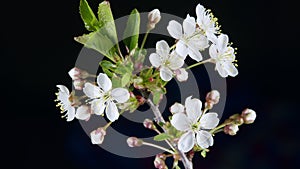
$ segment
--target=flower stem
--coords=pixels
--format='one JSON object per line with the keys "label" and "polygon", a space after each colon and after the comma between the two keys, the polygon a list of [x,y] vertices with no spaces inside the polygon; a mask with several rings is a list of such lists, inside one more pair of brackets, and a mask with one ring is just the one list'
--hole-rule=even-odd
{"label": "flower stem", "polygon": [[156,118],[155,119],[156,122],[159,123],[165,123],[165,121],[162,116],[158,108],[158,105],[154,105],[154,103],[150,100],[152,99],[147,99],[147,103],[148,103]]}
{"label": "flower stem", "polygon": [[190,69],[197,66],[205,63],[212,62],[211,59],[206,59],[208,60],[205,60],[201,62],[196,63],[187,67],[186,70]]}
{"label": "flower stem", "polygon": [[211,134],[213,134],[218,130],[226,126],[228,123],[224,123],[211,130],[210,131]]}
{"label": "flower stem", "polygon": [[175,154],[175,152],[165,148],[158,145],[146,142],[141,143],[144,145],[150,146],[155,148],[160,149],[169,153],[174,154]]}
{"label": "flower stem", "polygon": [[145,44],[147,38],[150,31],[149,28],[146,32],[145,36],[144,37],[141,45],[140,50],[142,50]]}

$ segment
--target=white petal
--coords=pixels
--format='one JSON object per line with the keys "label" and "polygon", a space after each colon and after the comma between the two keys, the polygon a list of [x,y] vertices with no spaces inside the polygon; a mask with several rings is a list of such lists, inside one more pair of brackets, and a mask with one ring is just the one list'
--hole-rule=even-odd
{"label": "white petal", "polygon": [[184,111],[185,107],[181,104],[176,102],[176,103],[171,106],[170,108],[170,112],[174,114],[179,113],[184,113]]}
{"label": "white petal", "polygon": [[234,76],[238,75],[238,71],[236,67],[231,63],[227,63],[229,64],[225,64],[227,65],[225,66],[229,76],[236,77]]}
{"label": "white petal", "polygon": [[176,77],[179,82],[183,82],[187,80],[188,78],[188,72],[183,68],[176,70]]}
{"label": "white petal", "polygon": [[76,112],[76,115],[75,115],[77,119],[82,120],[88,120],[90,117],[91,116],[90,109],[88,106],[84,105],[83,105],[79,107]]}
{"label": "white petal", "polygon": [[166,41],[162,40],[160,42],[159,40],[156,44],[156,53],[161,57],[162,57],[163,60],[167,58],[168,58],[168,57],[170,50],[169,46]]}
{"label": "white petal", "polygon": [[127,89],[123,88],[116,88],[112,90],[111,95],[115,101],[116,100],[119,103],[124,103],[129,99],[130,95]]}
{"label": "white petal", "polygon": [[217,62],[216,64],[216,68],[221,77],[223,77],[224,78],[228,76],[228,72],[224,69],[224,65],[221,65],[221,64]]}
{"label": "white petal", "polygon": [[212,136],[211,133],[208,132],[203,130],[201,130],[197,132],[196,136],[197,144],[202,148],[208,148],[208,147],[213,145],[214,141]]}
{"label": "white petal", "polygon": [[68,122],[73,120],[75,117],[75,108],[73,106],[69,106],[67,109],[67,113],[66,117],[67,115],[67,120]]}
{"label": "white petal", "polygon": [[188,14],[185,20],[184,18],[183,25],[183,29],[184,33],[186,36],[190,36],[195,32],[196,26],[195,18],[194,17],[190,17]]}
{"label": "white petal", "polygon": [[178,130],[182,131],[186,131],[190,129],[191,128],[191,124],[189,120],[185,114],[181,113],[176,113],[178,114],[174,114],[172,117],[171,124]]}
{"label": "white petal", "polygon": [[206,32],[207,39],[213,43],[214,44],[218,43],[217,42],[217,38],[218,39],[216,35],[214,33]]}
{"label": "white petal", "polygon": [[200,34],[194,36],[189,40],[188,45],[189,46],[195,47],[195,49],[202,51],[209,47],[209,43],[207,38],[204,36]]}
{"label": "white petal", "polygon": [[167,27],[167,29],[169,33],[172,37],[176,39],[180,39],[182,36],[182,28],[181,24],[174,20],[170,21]]}
{"label": "white petal", "polygon": [[179,40],[176,45],[176,49],[175,50],[180,56],[185,57],[187,56],[188,52],[188,46],[181,40]]}
{"label": "white petal", "polygon": [[194,147],[195,143],[195,133],[192,131],[190,131],[186,133],[181,136],[178,142],[178,148],[180,151],[187,152],[189,151]]}
{"label": "white petal", "polygon": [[194,60],[198,62],[202,60],[203,60],[202,54],[201,54],[199,50],[193,47],[189,46],[188,51],[188,55]]}
{"label": "white petal", "polygon": [[97,98],[102,96],[102,92],[100,88],[99,87],[94,85],[90,83],[85,83],[83,90],[84,94],[90,98]]}
{"label": "white petal", "polygon": [[224,53],[228,44],[228,42],[229,40],[227,35],[223,34],[222,34],[218,36],[217,45],[218,49],[220,53]]}
{"label": "white petal", "polygon": [[96,99],[92,101],[91,104],[91,112],[97,115],[102,115],[106,106],[105,107],[105,102],[101,99]]}
{"label": "white petal", "polygon": [[209,53],[211,58],[216,59],[217,59],[218,55],[218,51],[217,50],[216,45],[212,44],[209,49]]}
{"label": "white petal", "polygon": [[67,87],[63,85],[55,85],[60,89],[58,90],[64,93],[69,94],[70,94],[70,93]]}
{"label": "white petal", "polygon": [[218,125],[219,121],[218,114],[216,113],[207,113],[203,115],[200,120],[200,127],[204,129],[212,129],[216,127]]}
{"label": "white petal", "polygon": [[173,73],[169,68],[165,67],[161,67],[160,70],[160,76],[162,80],[166,81],[170,81],[172,79],[173,75]]}
{"label": "white petal", "polygon": [[194,124],[195,124],[200,116],[201,116],[202,112],[201,110],[202,106],[202,102],[198,99],[194,98],[195,99],[190,99],[193,97],[191,96],[189,97],[187,97],[185,101],[185,104],[187,116],[192,122]]}
{"label": "white petal", "polygon": [[199,19],[200,22],[203,17],[205,10],[205,8],[200,4],[199,3],[196,7],[197,23]]}
{"label": "white petal", "polygon": [[157,68],[162,65],[162,61],[161,57],[157,54],[155,53],[151,53],[153,54],[150,54],[149,58],[150,62],[153,66]]}
{"label": "white petal", "polygon": [[169,64],[169,68],[172,68],[170,69],[175,70],[180,68],[184,65],[184,61],[174,50],[170,55],[169,59],[168,59],[170,63]]}
{"label": "white petal", "polygon": [[100,88],[103,89],[104,92],[106,92],[110,90],[111,90],[112,86],[112,83],[108,76],[106,74],[100,73],[97,78],[97,82]]}
{"label": "white petal", "polygon": [[111,101],[108,101],[108,103],[105,111],[106,113],[107,118],[112,122],[113,122],[119,118],[119,113],[117,107],[115,103]]}

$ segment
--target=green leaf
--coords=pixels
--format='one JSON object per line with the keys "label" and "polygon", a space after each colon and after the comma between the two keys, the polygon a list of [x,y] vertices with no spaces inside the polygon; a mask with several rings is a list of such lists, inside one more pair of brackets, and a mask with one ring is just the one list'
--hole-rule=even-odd
{"label": "green leaf", "polygon": [[124,44],[128,47],[130,51],[137,47],[138,45],[139,32],[140,26],[140,15],[137,9],[134,9],[131,13],[128,19],[127,23],[123,36],[124,41],[123,39]]}
{"label": "green leaf", "polygon": [[100,62],[100,66],[104,69],[113,69],[117,66],[115,65],[111,62],[107,60],[103,60]]}
{"label": "green leaf", "polygon": [[161,134],[155,136],[154,139],[156,141],[163,141],[170,138],[170,136],[169,135],[165,133],[161,133]]}
{"label": "green leaf", "polygon": [[108,37],[112,42],[115,46],[118,42],[116,30],[114,19],[112,13],[109,2],[107,1],[103,1],[103,2],[99,4],[98,11],[98,15],[99,25],[101,29],[100,28],[101,33],[108,36]]}
{"label": "green leaf", "polygon": [[94,13],[90,7],[87,1],[85,0],[80,0],[80,4],[79,8],[81,17],[84,23],[87,30],[92,31],[96,31],[99,27],[99,23]]}
{"label": "green leaf", "polygon": [[176,167],[175,165],[175,169],[179,169],[181,168],[177,165]]}
{"label": "green leaf", "polygon": [[107,74],[108,77],[112,77],[113,75],[113,74],[110,70],[103,68],[102,69],[105,74]]}
{"label": "green leaf", "polygon": [[114,74],[113,75],[111,79],[112,81],[112,87],[115,88],[122,87],[121,78],[117,76]]}
{"label": "green leaf", "polygon": [[85,47],[93,49],[99,52],[114,62],[119,59],[119,57],[116,53],[115,44],[113,44],[111,40],[106,35],[101,33],[100,31],[96,31],[89,34],[85,34],[81,36],[73,38],[76,39],[74,40],[80,43],[85,45]]}
{"label": "green leaf", "polygon": [[121,80],[121,86],[124,87],[129,83],[131,78],[131,74],[129,73],[125,73],[127,74],[124,74]]}

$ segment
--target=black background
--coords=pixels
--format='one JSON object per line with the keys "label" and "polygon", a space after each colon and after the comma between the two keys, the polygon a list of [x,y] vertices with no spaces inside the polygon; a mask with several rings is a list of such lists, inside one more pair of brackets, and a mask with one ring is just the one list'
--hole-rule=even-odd
{"label": "black background", "polygon": [[[60,118],[60,114],[53,101],[55,98],[56,84],[65,84],[71,87],[71,82],[67,72],[73,67],[82,46],[74,41],[73,37],[86,33],[78,11],[79,1],[63,0],[65,1],[12,1],[1,4],[1,87],[2,91],[1,118],[1,155],[10,168],[20,167],[25,168],[66,168],[71,169],[94,168],[153,168],[153,158],[141,159],[130,159],[113,155],[92,144],[76,120],[70,123]],[[195,7],[199,2],[212,10],[219,19],[223,32],[229,34],[230,39],[238,49],[239,75],[235,78],[228,78],[228,100],[225,110],[224,117],[228,117],[231,113],[239,112],[246,107],[250,107],[256,110],[258,115],[256,122],[252,125],[242,126],[237,136],[232,137],[221,134],[216,137],[214,146],[206,159],[202,159],[197,154],[194,160],[195,168],[226,169],[249,169],[256,168],[261,169],[298,168],[299,162],[299,129],[298,124],[299,112],[297,108],[298,100],[298,77],[297,73],[299,52],[294,51],[299,43],[296,37],[298,33],[297,20],[292,18],[297,12],[288,1],[274,1],[208,0],[197,1],[189,0],[179,1],[163,0],[110,0],[115,19],[128,14],[134,7],[143,12],[158,8],[163,12],[173,14],[183,18],[189,13],[195,16]],[[100,0],[90,0],[90,4],[95,11]],[[150,41],[147,46],[154,44]]]}

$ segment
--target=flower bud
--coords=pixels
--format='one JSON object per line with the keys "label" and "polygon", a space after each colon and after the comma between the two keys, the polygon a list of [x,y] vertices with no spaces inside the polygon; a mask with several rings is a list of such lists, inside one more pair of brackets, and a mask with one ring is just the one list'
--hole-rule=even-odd
{"label": "flower bud", "polygon": [[145,119],[143,123],[144,127],[148,129],[152,129],[150,130],[156,129],[156,127],[153,122],[153,121],[149,119]]}
{"label": "flower bud", "polygon": [[104,140],[104,138],[106,134],[106,130],[103,128],[101,127],[95,130],[90,133],[91,137],[92,144],[102,144]]}
{"label": "flower bud", "polygon": [[135,137],[130,137],[127,139],[127,143],[129,147],[138,147],[142,146],[143,142],[142,140]]}
{"label": "flower bud", "polygon": [[210,103],[214,105],[218,103],[220,98],[220,93],[216,90],[212,90],[211,92],[207,93],[206,98],[206,102]]}
{"label": "flower bud", "polygon": [[143,105],[146,101],[147,100],[143,97],[139,95],[137,95],[136,98],[138,101],[139,105]]}
{"label": "flower bud", "polygon": [[150,13],[149,11],[148,18],[148,24],[147,26],[149,30],[150,28],[150,30],[155,28],[155,25],[159,22],[161,18],[160,11],[157,9],[152,10]]}
{"label": "flower bud", "polygon": [[88,77],[89,77],[89,73],[88,72],[75,67],[71,69],[68,73],[69,75],[72,79],[73,80],[84,79]]}
{"label": "flower bud", "polygon": [[256,112],[254,110],[250,109],[246,108],[248,109],[243,110],[241,115],[244,120],[245,124],[250,124],[254,122],[256,118]]}
{"label": "flower bud", "polygon": [[84,85],[86,82],[86,80],[78,79],[77,79],[73,81],[73,85],[76,90],[82,90],[84,86]]}
{"label": "flower bud", "polygon": [[154,162],[154,164],[155,168],[160,169],[167,169],[167,167],[165,163],[165,158],[163,154],[159,154],[157,155],[156,156]]}
{"label": "flower bud", "polygon": [[232,135],[230,136],[236,135],[237,131],[239,130],[238,125],[234,124],[229,124],[225,126],[224,129],[224,133],[227,134]]}
{"label": "flower bud", "polygon": [[187,81],[188,77],[188,73],[184,68],[180,68],[180,69],[175,70],[176,77],[179,82],[182,82]]}

